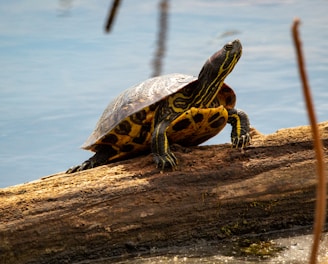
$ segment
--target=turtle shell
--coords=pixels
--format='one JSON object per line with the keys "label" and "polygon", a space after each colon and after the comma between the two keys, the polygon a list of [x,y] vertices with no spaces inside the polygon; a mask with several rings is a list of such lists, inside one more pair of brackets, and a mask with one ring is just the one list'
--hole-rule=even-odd
{"label": "turtle shell", "polygon": [[96,142],[100,141],[122,121],[122,120],[146,107],[158,102],[170,95],[176,93],[188,84],[192,82],[197,81],[197,77],[183,74],[170,74],[162,76],[156,77],[147,80],[126,90],[113,100],[109,104],[98,121],[95,129],[86,141],[81,147],[82,149],[91,150]]}

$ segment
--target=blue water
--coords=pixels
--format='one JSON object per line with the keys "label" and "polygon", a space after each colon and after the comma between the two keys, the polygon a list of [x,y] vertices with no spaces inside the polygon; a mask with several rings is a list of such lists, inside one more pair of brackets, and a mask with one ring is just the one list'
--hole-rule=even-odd
{"label": "blue water", "polygon": [[[91,153],[78,149],[94,128],[96,122],[110,100],[130,86],[148,78],[152,72],[151,64],[156,48],[159,1],[148,0],[138,1],[122,1],[112,32],[108,36],[103,30],[111,1],[23,1],[0,1],[0,188],[34,180],[44,176],[62,171],[90,157]],[[233,86],[238,97],[237,106],[249,114],[252,125],[263,133],[271,133],[281,128],[303,125],[308,123],[304,107],[291,37],[290,28],[293,18],[298,15],[302,21],[300,30],[303,41],[308,72],[319,121],[328,120],[328,90],[326,86],[328,79],[328,2],[300,0],[252,1],[200,1],[183,0],[170,2],[169,28],[163,74],[175,72],[197,75],[206,58],[227,42],[237,38],[241,40],[244,50],[242,58],[226,81]],[[206,143],[211,144],[229,142],[229,128]]]}

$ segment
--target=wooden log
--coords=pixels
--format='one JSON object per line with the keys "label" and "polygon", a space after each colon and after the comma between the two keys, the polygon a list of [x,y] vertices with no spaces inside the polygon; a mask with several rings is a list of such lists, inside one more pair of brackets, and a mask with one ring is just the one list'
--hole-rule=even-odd
{"label": "wooden log", "polygon": [[[230,148],[228,144],[187,148],[176,146],[175,153],[180,161],[179,170],[161,173],[154,166],[151,154],[73,174],[58,173],[30,183],[0,189],[0,263],[58,263],[101,259],[127,255],[137,252],[148,252],[155,248],[164,248],[171,245],[179,245],[200,239],[217,240],[236,235],[251,234],[283,229],[297,225],[312,224],[314,211],[316,173],[314,155],[310,130],[308,126],[280,130],[270,135],[254,134],[252,146],[242,151]],[[326,153],[328,142],[328,122],[319,124]]]}

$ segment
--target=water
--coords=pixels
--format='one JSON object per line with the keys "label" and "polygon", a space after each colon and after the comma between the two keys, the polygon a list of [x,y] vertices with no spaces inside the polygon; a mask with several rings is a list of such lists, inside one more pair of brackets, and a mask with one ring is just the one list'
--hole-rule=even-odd
{"label": "water", "polygon": [[[91,132],[107,103],[127,87],[149,78],[153,70],[151,64],[156,47],[159,1],[122,1],[112,32],[107,36],[103,30],[111,1],[0,1],[0,188],[34,180],[46,175],[62,171],[90,157],[91,153],[78,149]],[[290,28],[293,18],[298,15],[302,20],[301,35],[303,40],[308,72],[319,121],[328,120],[328,92],[326,88],[328,65],[327,46],[328,32],[327,1],[278,1],[246,1],[240,0],[228,1],[170,1],[170,10],[166,56],[164,60],[163,74],[175,72],[197,75],[206,58],[227,42],[237,38],[241,40],[244,50],[241,60],[227,79],[238,95],[237,106],[249,114],[252,125],[263,133],[271,133],[280,128],[308,124],[295,63],[295,54],[291,39]],[[229,128],[225,132],[210,140],[207,144],[229,142]]]}

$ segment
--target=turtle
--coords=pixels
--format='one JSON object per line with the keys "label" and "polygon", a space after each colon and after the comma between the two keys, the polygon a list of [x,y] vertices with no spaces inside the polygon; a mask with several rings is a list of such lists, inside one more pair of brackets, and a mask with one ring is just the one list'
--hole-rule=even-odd
{"label": "turtle", "polygon": [[163,171],[170,168],[175,170],[179,162],[169,146],[176,143],[185,146],[193,146],[201,144],[221,131],[228,122],[232,125],[231,137],[232,147],[241,148],[247,147],[250,143],[250,123],[247,114],[243,111],[235,108],[236,96],[232,88],[223,82],[228,74],[232,71],[242,54],[242,45],[238,39],[225,44],[223,48],[213,54],[205,63],[197,77],[184,74],[175,73],[151,78],[124,91],[109,104],[103,113],[92,133],[81,148],[95,152],[93,156],[80,165],[72,167],[65,172],[71,173],[88,169],[109,163],[134,157],[143,153],[152,152],[154,161],[157,167]]}

